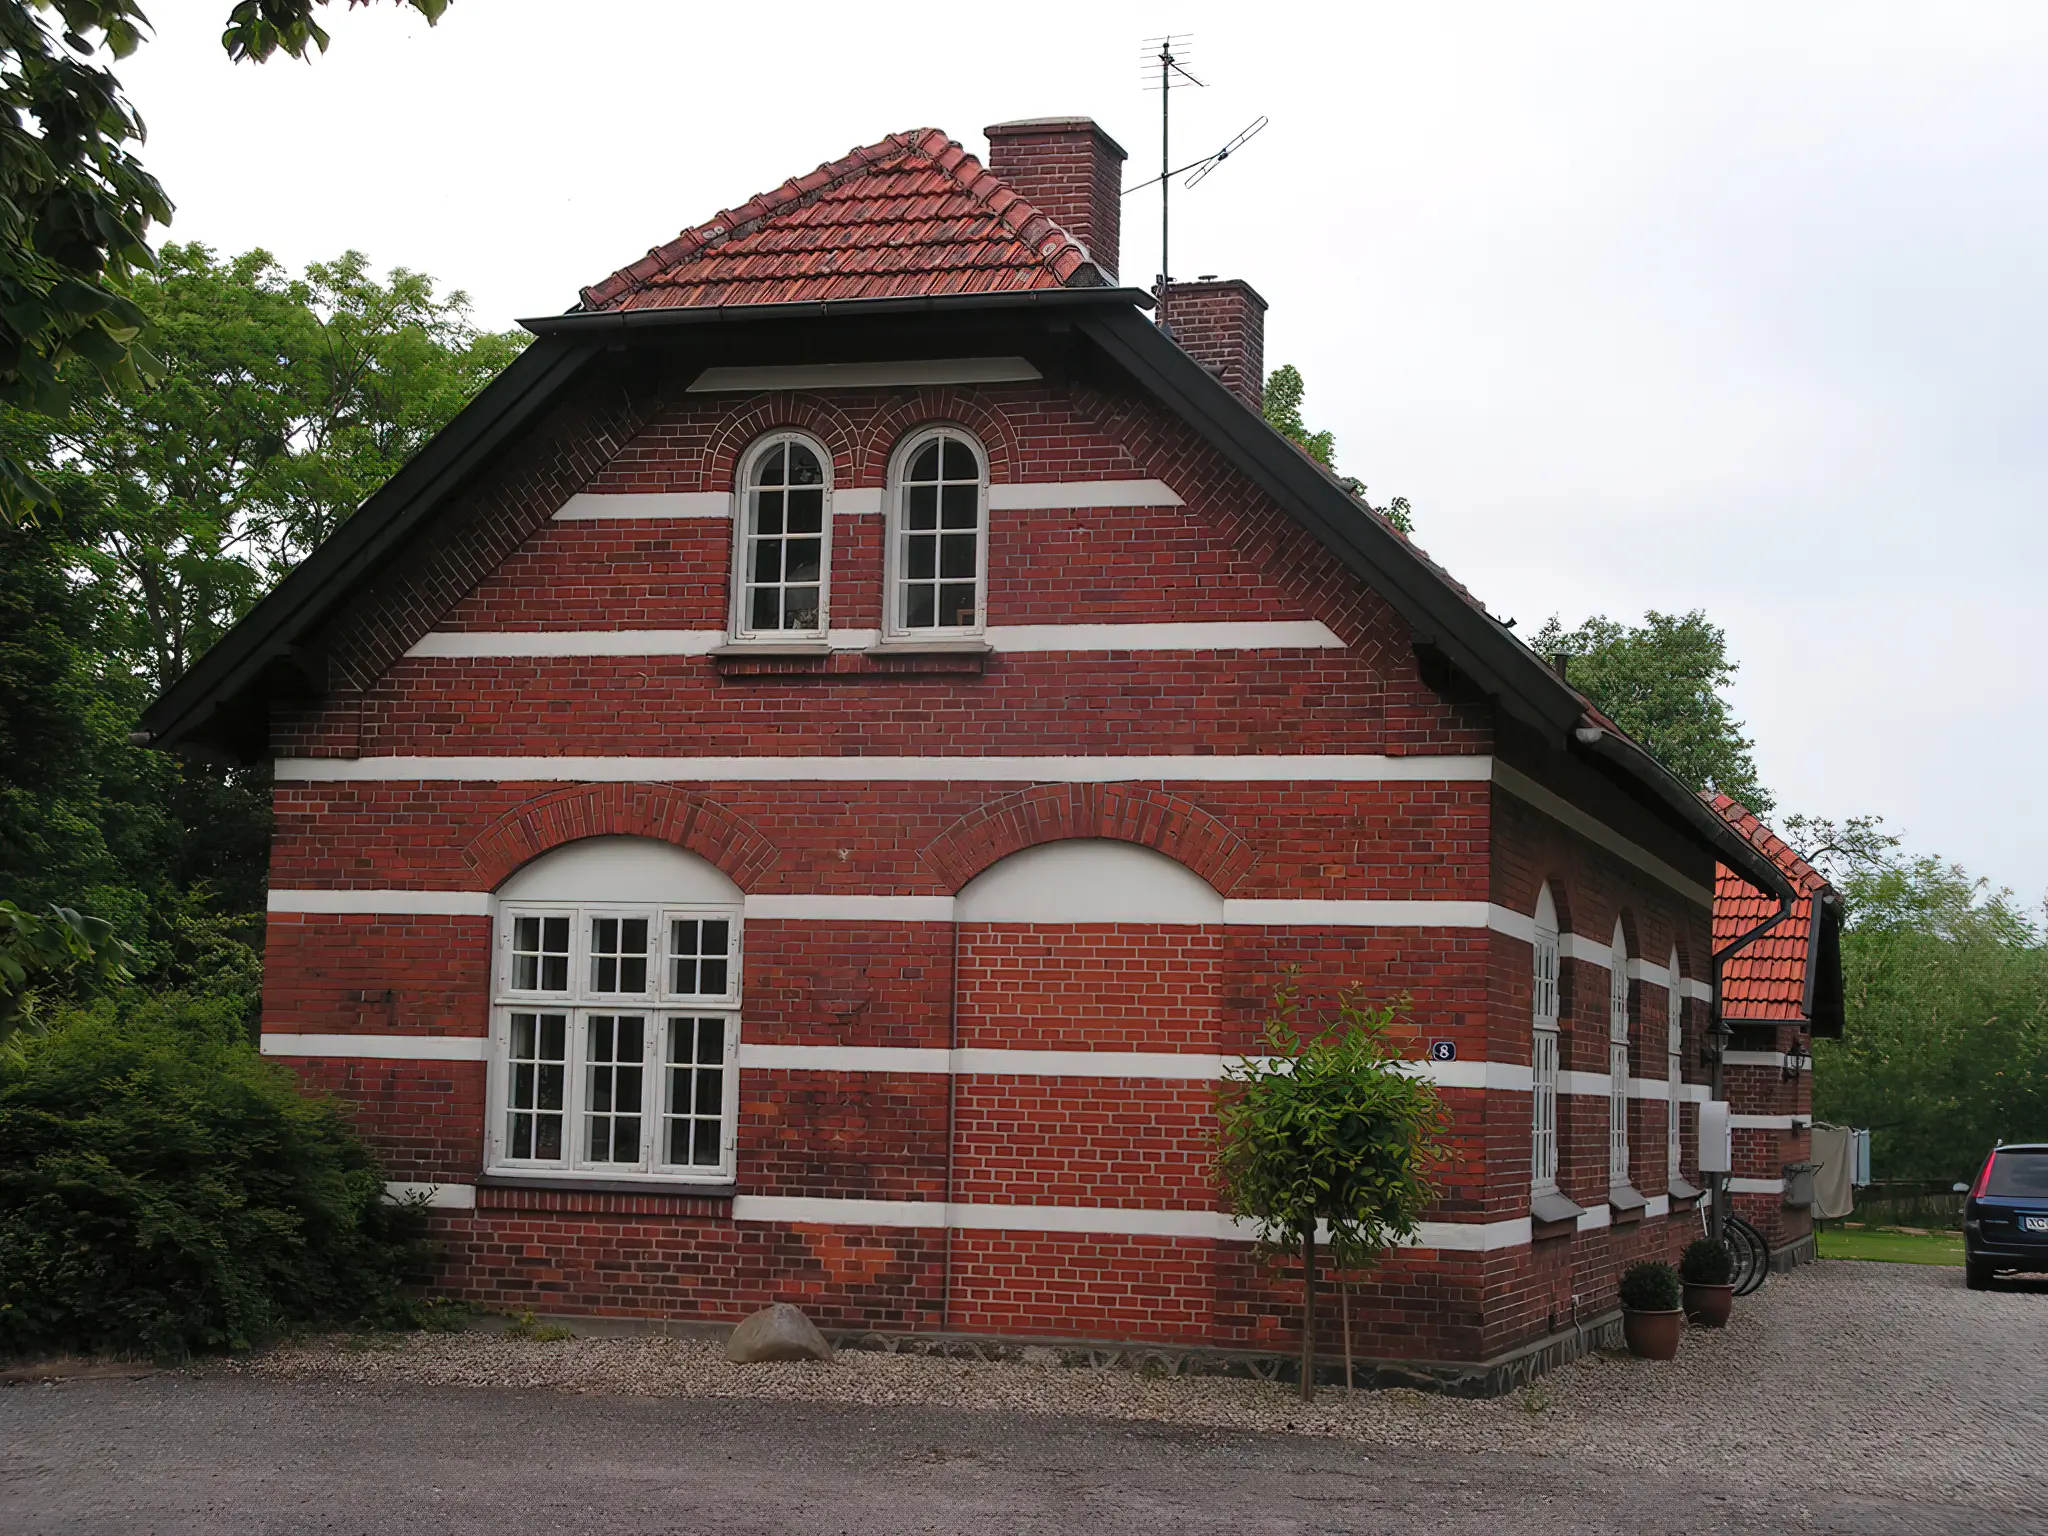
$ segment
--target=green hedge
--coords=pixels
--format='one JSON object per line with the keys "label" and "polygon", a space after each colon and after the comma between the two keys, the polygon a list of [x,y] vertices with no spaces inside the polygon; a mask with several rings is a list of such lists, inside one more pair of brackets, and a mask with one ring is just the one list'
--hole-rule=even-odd
{"label": "green hedge", "polygon": [[356,1322],[403,1323],[413,1314],[400,1284],[425,1268],[421,1212],[385,1201],[380,1171],[333,1101],[304,1094],[289,1073],[262,1060],[247,1038],[238,1001],[173,997],[109,1002],[68,1014],[49,1035],[24,1041],[15,1060],[0,1062],[0,1354],[63,1350],[176,1358],[199,1352],[246,1348],[292,1329]]}

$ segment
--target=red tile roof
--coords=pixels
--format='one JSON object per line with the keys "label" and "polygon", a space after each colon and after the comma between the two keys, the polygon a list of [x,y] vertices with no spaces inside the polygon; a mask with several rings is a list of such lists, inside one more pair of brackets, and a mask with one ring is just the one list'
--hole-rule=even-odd
{"label": "red tile roof", "polygon": [[582,308],[590,311],[761,304],[1103,285],[1104,279],[1081,244],[939,129],[921,128],[891,135],[684,232],[635,263],[582,291]]}
{"label": "red tile roof", "polygon": [[[1783,923],[1727,961],[1723,974],[1723,1014],[1730,1019],[1802,1021],[1806,1016],[1809,966],[1814,963],[1813,925],[1815,897],[1829,889],[1827,881],[1748,809],[1725,795],[1702,795],[1726,822],[1779,867],[1800,895]],[[1712,940],[1717,952],[1777,914],[1778,904],[1726,866],[1717,866]]]}

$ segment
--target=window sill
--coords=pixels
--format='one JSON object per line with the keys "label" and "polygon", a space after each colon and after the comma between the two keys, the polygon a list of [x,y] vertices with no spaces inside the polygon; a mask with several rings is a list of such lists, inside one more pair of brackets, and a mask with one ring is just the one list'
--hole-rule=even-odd
{"label": "window sill", "polygon": [[1668,1193],[1671,1200],[1684,1202],[1693,1201],[1702,1197],[1705,1192],[1700,1188],[1692,1184],[1681,1176],[1674,1178],[1669,1182]]}
{"label": "window sill", "polygon": [[715,1199],[730,1199],[736,1194],[736,1183],[731,1180],[720,1182],[697,1182],[677,1178],[613,1179],[546,1173],[495,1172],[481,1175],[475,1182],[480,1189],[511,1189],[592,1194],[675,1196]]}
{"label": "window sill", "polygon": [[1624,1185],[1610,1188],[1608,1197],[1611,1219],[1614,1225],[1630,1224],[1642,1220],[1647,1208],[1647,1199],[1631,1186]]}
{"label": "window sill", "polygon": [[994,649],[982,635],[958,635],[923,637],[905,635],[888,637],[866,648],[865,654],[872,656],[913,655],[988,655]]}
{"label": "window sill", "polygon": [[721,677],[870,678],[895,675],[982,675],[993,649],[983,640],[885,641],[858,651],[834,650],[824,643],[799,645],[732,643],[710,654],[713,666]]}
{"label": "window sill", "polygon": [[1533,1195],[1531,1204],[1532,1240],[1566,1236],[1576,1231],[1578,1218],[1584,1214],[1584,1208],[1558,1191]]}

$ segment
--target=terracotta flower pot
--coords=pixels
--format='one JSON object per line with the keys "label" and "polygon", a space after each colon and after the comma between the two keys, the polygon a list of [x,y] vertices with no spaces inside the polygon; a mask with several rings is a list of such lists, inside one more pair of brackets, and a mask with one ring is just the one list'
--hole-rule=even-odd
{"label": "terracotta flower pot", "polygon": [[1732,1284],[1699,1284],[1688,1282],[1683,1285],[1683,1309],[1688,1321],[1696,1325],[1716,1328],[1725,1326],[1731,1314],[1734,1289]]}
{"label": "terracotta flower pot", "polygon": [[1630,1353],[1638,1357],[1657,1360],[1670,1360],[1676,1356],[1685,1315],[1682,1310],[1658,1311],[1639,1311],[1623,1308],[1624,1338]]}

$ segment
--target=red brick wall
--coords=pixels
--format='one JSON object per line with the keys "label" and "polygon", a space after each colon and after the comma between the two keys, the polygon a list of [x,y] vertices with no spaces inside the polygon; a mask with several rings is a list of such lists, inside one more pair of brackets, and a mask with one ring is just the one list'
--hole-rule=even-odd
{"label": "red brick wall", "polygon": [[[279,754],[945,755],[1488,752],[1495,738],[1485,713],[1422,682],[1403,622],[1199,440],[1145,403],[1085,381],[1052,377],[1032,387],[624,400],[593,393],[557,415],[505,477],[474,492],[475,516],[369,595],[334,639],[362,692],[280,725]],[[1704,955],[1705,922],[1637,869],[1482,782],[1430,781],[1031,786],[987,781],[623,784],[286,780],[277,787],[273,887],[484,891],[545,847],[597,833],[658,836],[702,854],[750,894],[950,894],[999,856],[1059,834],[1127,836],[1167,852],[1233,898],[1491,900],[1524,912],[1549,877],[1580,934],[1601,935],[1623,911],[1646,956]],[[734,677],[702,657],[395,659],[425,628],[714,628],[726,620],[731,525],[721,520],[547,522],[571,491],[716,491],[759,431],[801,425],[826,441],[840,486],[874,486],[901,435],[936,417],[975,429],[998,481],[1159,478],[1184,507],[993,514],[989,611],[993,624],[1238,618],[1321,620],[1345,650],[994,657],[979,676]],[[478,1299],[549,1309],[732,1317],[779,1296],[832,1324],[1293,1347],[1295,1292],[1239,1245],[1194,1238],[735,1224],[722,1200],[483,1189],[476,1212],[444,1215],[451,1286]],[[1455,1041],[1461,1060],[1528,1063],[1527,945],[1481,929],[961,925],[959,1045],[1229,1053],[1253,1049],[1273,984],[1293,964],[1313,1004],[1348,982],[1412,999],[1403,1039]],[[954,1197],[968,1202],[1092,1203],[1165,1210],[1205,1207],[1211,1089],[1199,1081],[964,1075],[952,1096]],[[1472,1358],[1608,1309],[1623,1260],[1676,1246],[1685,1221],[1653,1221],[1498,1251],[1399,1253],[1360,1286],[1353,1325],[1368,1354]],[[946,1198],[948,1088],[942,1074],[748,1071],[741,1076],[739,1182],[742,1194],[936,1200]],[[750,921],[746,926],[745,1042],[943,1047],[953,1039],[953,928],[946,923]],[[487,919],[273,915],[265,1027],[275,1033],[486,1032]],[[482,1160],[484,1068],[463,1062],[306,1062],[309,1078],[348,1097],[401,1180],[467,1182]],[[1528,1095],[1447,1088],[1456,1152],[1430,1219],[1511,1221],[1528,1215]],[[878,624],[881,518],[835,520],[833,624]],[[1569,1098],[1568,1187],[1589,1205],[1605,1199],[1605,1102]],[[1605,973],[1568,978],[1567,1069],[1605,1071]],[[1638,1104],[1637,1166],[1646,1193],[1661,1193],[1662,1105]],[[1639,987],[1646,1064],[1662,1076],[1661,993]]]}

